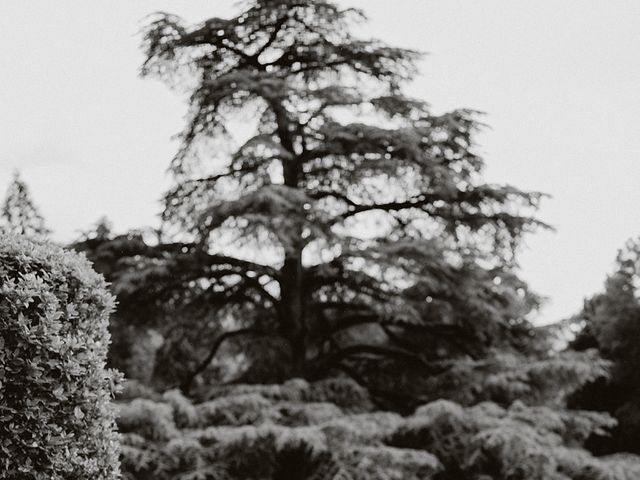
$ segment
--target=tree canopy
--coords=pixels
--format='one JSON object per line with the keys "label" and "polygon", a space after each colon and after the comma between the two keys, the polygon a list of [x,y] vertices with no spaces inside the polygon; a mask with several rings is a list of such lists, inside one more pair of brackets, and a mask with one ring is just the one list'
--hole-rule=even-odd
{"label": "tree canopy", "polygon": [[[319,0],[243,2],[244,11],[231,19],[211,18],[195,26],[164,12],[153,17],[144,33],[144,76],[157,77],[189,95],[189,111],[179,150],[170,165],[176,184],[166,195],[163,219],[180,233],[181,250],[161,267],[155,262],[155,274],[167,281],[157,283],[157,293],[178,302],[201,302],[226,321],[225,337],[278,337],[287,345],[292,375],[321,376],[333,368],[355,373],[354,362],[371,360],[432,368],[440,359],[457,355],[480,356],[496,345],[526,344],[532,333],[525,316],[538,302],[516,275],[514,253],[523,234],[543,224],[533,216],[542,195],[507,186],[482,182],[484,162],[474,149],[473,134],[480,126],[477,112],[460,110],[433,115],[426,102],[406,96],[401,88],[416,75],[420,52],[385,45],[382,41],[358,38],[351,33],[353,24],[364,19],[364,13]],[[197,288],[197,298],[177,299],[186,286]],[[243,131],[243,139],[232,138],[231,131]]]}

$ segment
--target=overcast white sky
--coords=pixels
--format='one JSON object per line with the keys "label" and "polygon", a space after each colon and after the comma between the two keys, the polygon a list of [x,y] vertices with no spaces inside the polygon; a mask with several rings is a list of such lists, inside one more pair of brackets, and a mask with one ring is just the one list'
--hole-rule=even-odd
{"label": "overcast white sky", "polygon": [[[493,128],[477,137],[488,164],[487,180],[550,193],[554,197],[545,202],[539,216],[557,228],[557,233],[541,233],[529,238],[521,260],[523,275],[536,290],[550,299],[539,320],[552,322],[578,310],[583,297],[600,289],[617,250],[628,238],[640,234],[639,214],[640,192],[640,0],[395,0],[340,0],[341,5],[364,7],[372,19],[365,32],[389,43],[428,51],[421,76],[410,88],[410,93],[428,100],[436,112],[463,106],[487,112],[486,122]],[[0,13],[0,197],[15,167],[20,169],[58,241],[68,241],[106,214],[119,230],[156,224],[160,195],[171,182],[164,172],[177,145],[170,138],[181,129],[185,101],[157,82],[136,77],[141,58],[138,31],[142,17],[157,10],[171,11],[195,22],[211,16],[227,16],[234,12],[232,0],[28,0],[1,0]]]}

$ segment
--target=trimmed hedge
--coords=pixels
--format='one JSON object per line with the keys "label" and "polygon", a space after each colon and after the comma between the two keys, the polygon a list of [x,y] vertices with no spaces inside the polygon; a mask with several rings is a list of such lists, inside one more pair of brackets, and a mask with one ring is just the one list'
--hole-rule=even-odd
{"label": "trimmed hedge", "polygon": [[54,246],[35,243],[24,238],[0,234],[0,478],[37,479],[111,480],[119,477],[118,440],[110,404],[119,378],[117,373],[104,369],[109,341],[108,318],[115,301],[106,289],[104,279],[94,272],[85,257]]}

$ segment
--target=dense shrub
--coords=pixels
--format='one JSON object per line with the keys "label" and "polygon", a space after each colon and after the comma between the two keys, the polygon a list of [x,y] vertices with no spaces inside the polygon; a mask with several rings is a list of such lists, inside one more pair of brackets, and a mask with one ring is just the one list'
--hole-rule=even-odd
{"label": "dense shrub", "polygon": [[428,386],[427,391],[432,393],[424,398],[428,401],[444,398],[450,399],[464,405],[473,405],[480,402],[488,401],[507,406],[519,399],[526,399],[527,404],[544,405],[552,404],[561,406],[565,404],[566,397],[586,383],[607,377],[611,362],[604,361],[593,349],[583,352],[564,352],[534,357],[527,357],[506,352],[501,352],[491,358],[461,360],[452,365],[445,373],[426,378],[424,384]]}
{"label": "dense shrub", "polygon": [[[219,389],[217,397],[189,408],[187,399],[172,392],[157,400],[135,400],[121,405],[119,422],[126,433],[123,437],[123,471],[128,480],[218,479],[229,480],[595,480],[634,480],[640,477],[640,457],[628,456],[593,457],[584,447],[584,442],[594,432],[602,434],[616,422],[607,414],[568,410],[558,407],[532,406],[516,401],[506,408],[487,401],[468,408],[448,400],[438,400],[422,406],[409,416],[374,410],[366,399],[362,399],[349,380],[333,379],[330,391],[355,392],[355,396],[340,395],[340,404],[319,401],[327,390],[327,382],[311,383],[296,379],[284,385],[235,385]],[[180,427],[187,417],[190,428]]]}
{"label": "dense shrub", "polygon": [[39,244],[14,236],[0,235],[0,477],[8,479],[101,480],[117,478],[119,469],[117,439],[110,402],[117,380],[115,373],[104,369],[109,339],[107,328],[109,314],[113,307],[113,299],[107,292],[103,279],[92,270],[88,261],[77,254],[49,245]]}

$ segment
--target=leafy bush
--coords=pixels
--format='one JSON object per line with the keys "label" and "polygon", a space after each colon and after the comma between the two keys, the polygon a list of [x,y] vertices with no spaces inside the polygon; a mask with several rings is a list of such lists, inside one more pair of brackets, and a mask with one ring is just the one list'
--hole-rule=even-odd
{"label": "leafy bush", "polygon": [[425,391],[435,393],[428,396],[428,401],[443,397],[465,405],[472,405],[479,402],[488,401],[507,406],[516,400],[526,398],[528,404],[547,404],[564,405],[566,398],[586,383],[608,377],[611,362],[602,359],[593,349],[583,352],[574,352],[568,351],[551,355],[523,356],[508,352],[499,352],[494,356],[476,360],[468,359],[457,361],[443,374],[430,377],[425,380]]}
{"label": "leafy bush", "polygon": [[374,407],[367,390],[353,380],[347,377],[334,377],[325,379],[311,383],[299,378],[291,379],[282,384],[264,385],[235,385],[215,387],[207,393],[206,398],[217,398],[243,394],[258,394],[267,399],[292,402],[327,402],[334,403],[340,407],[353,412],[370,410]]}
{"label": "leafy bush", "polygon": [[119,428],[121,432],[126,433],[133,431],[142,435],[146,438],[160,441],[169,440],[177,436],[178,432],[174,420],[174,412],[171,404],[160,403],[145,399],[137,399],[119,410],[117,422]]}
{"label": "leafy bush", "polygon": [[178,390],[169,390],[163,394],[163,400],[171,405],[173,410],[173,415],[176,421],[176,425],[181,428],[186,428],[196,426],[198,422],[198,414],[195,408],[189,400]]}
{"label": "leafy bush", "polygon": [[134,379],[127,378],[122,382],[120,391],[118,392],[117,399],[124,401],[127,400],[132,400],[138,398],[145,398],[155,400],[157,400],[162,396],[150,387]]}
{"label": "leafy bush", "polygon": [[248,393],[228,396],[206,402],[196,407],[201,424],[208,425],[243,425],[257,422],[273,404],[259,393]]}
{"label": "leafy bush", "polygon": [[109,314],[113,307],[113,299],[107,292],[104,281],[83,257],[50,245],[38,244],[16,236],[0,235],[0,477],[5,478],[36,479],[116,479],[119,471],[117,441],[110,402],[118,376],[104,368],[109,338],[107,327]]}
{"label": "leafy bush", "polygon": [[[434,401],[420,407],[410,416],[364,408],[361,398],[342,396],[340,405],[310,401],[311,396],[328,388],[326,382],[310,383],[295,379],[285,385],[234,385],[218,389],[218,397],[193,406],[198,418],[191,420],[197,428],[176,428],[184,421],[188,400],[180,395],[180,409],[176,409],[176,392],[166,394],[162,401],[135,400],[122,406],[121,413],[126,419],[128,433],[123,436],[123,462],[125,477],[130,480],[210,479],[237,480],[428,480],[475,479],[514,480],[627,480],[640,478],[640,460],[633,456],[594,457],[582,446],[591,433],[603,433],[616,423],[609,415],[591,412],[567,410],[559,407],[529,406],[517,401],[506,408],[487,401],[469,408],[448,400]],[[333,391],[348,391],[351,380],[333,379]],[[161,440],[155,432],[161,429],[171,433]],[[148,410],[140,409],[141,402],[147,402]]]}

